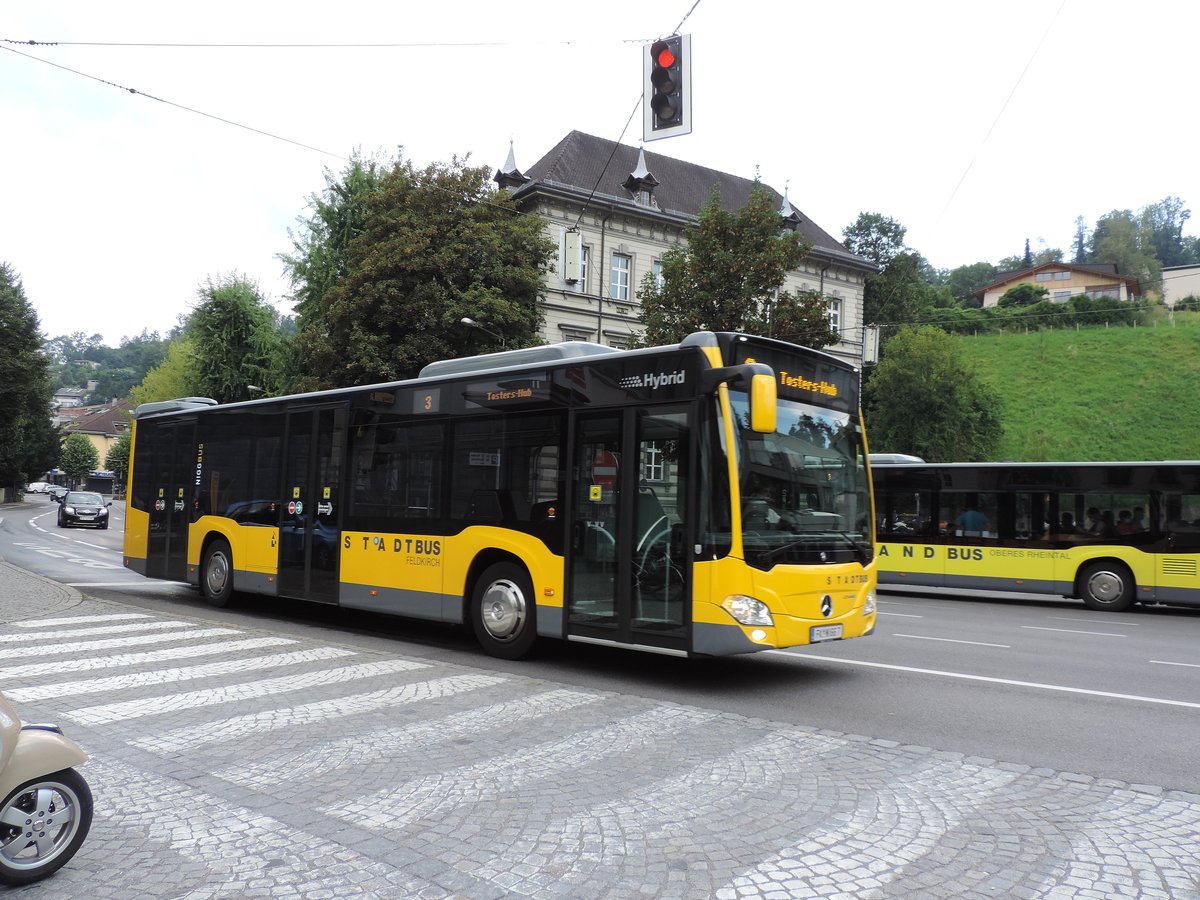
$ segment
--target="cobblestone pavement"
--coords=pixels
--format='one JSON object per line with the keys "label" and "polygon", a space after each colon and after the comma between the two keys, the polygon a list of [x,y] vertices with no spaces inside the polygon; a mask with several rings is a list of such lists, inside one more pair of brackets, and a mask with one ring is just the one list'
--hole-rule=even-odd
{"label": "cobblestone pavement", "polygon": [[492,672],[485,667],[446,665],[322,641],[150,613],[82,597],[76,592],[0,562],[0,685],[27,720],[57,720],[93,754],[83,769],[97,800],[93,830],[77,857],[53,879],[9,893],[36,898],[224,897],[847,898],[929,897],[1200,898],[1200,796],[911,746]]}

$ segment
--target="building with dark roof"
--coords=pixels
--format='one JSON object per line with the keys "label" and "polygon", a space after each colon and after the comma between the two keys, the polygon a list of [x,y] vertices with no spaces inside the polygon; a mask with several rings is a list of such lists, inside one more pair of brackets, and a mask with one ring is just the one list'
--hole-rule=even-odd
{"label": "building with dark roof", "polygon": [[[496,183],[511,191],[523,210],[536,212],[546,220],[548,236],[560,247],[556,266],[547,276],[543,336],[547,341],[583,340],[622,347],[642,331],[637,287],[646,272],[660,272],[663,252],[684,242],[686,228],[697,220],[702,207],[716,188],[723,208],[736,212],[746,203],[756,182],[751,180],[573,130],[524,173],[517,168],[511,147],[505,164],[494,176]],[[787,196],[764,185],[777,202],[783,228],[794,230],[813,247],[798,269],[789,274],[784,286],[791,291],[816,290],[828,298],[831,319],[843,341],[825,349],[858,363],[862,357],[862,314],[865,277],[876,269],[871,262],[849,252],[841,243],[791,204]]]}

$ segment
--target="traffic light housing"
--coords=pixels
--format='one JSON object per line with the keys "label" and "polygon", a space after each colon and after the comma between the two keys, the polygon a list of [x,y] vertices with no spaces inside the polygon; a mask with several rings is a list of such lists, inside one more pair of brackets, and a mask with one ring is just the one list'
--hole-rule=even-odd
{"label": "traffic light housing", "polygon": [[644,59],[644,86],[643,109],[644,118],[643,141],[654,140],[691,132],[691,68],[690,35],[672,35],[653,42],[648,46]]}

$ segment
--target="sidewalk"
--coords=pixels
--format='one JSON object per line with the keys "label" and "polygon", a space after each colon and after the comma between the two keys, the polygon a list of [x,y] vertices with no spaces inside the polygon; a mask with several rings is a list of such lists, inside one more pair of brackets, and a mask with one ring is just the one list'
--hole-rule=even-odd
{"label": "sidewalk", "polygon": [[1,687],[29,716],[58,721],[93,754],[83,770],[96,796],[96,821],[79,855],[52,879],[14,893],[35,898],[215,897],[584,898],[945,898],[1200,898],[1200,796],[943,751],[493,671],[484,659],[470,666],[341,644],[333,629],[286,637],[251,624],[228,628],[94,600],[3,561],[0,576]]}

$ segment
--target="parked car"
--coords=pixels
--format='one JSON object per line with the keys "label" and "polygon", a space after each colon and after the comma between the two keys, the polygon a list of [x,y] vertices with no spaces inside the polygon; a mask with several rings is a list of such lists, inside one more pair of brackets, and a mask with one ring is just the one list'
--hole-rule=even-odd
{"label": "parked car", "polygon": [[26,493],[34,494],[47,493],[48,489],[51,486],[45,482],[38,481],[27,484]]}
{"label": "parked car", "polygon": [[106,502],[100,494],[91,492],[69,491],[60,503],[57,522],[59,528],[74,525],[89,525],[104,529],[108,529],[110,501]]}
{"label": "parked car", "polygon": [[56,485],[47,485],[47,493],[52,501],[61,501],[68,492],[67,487]]}

